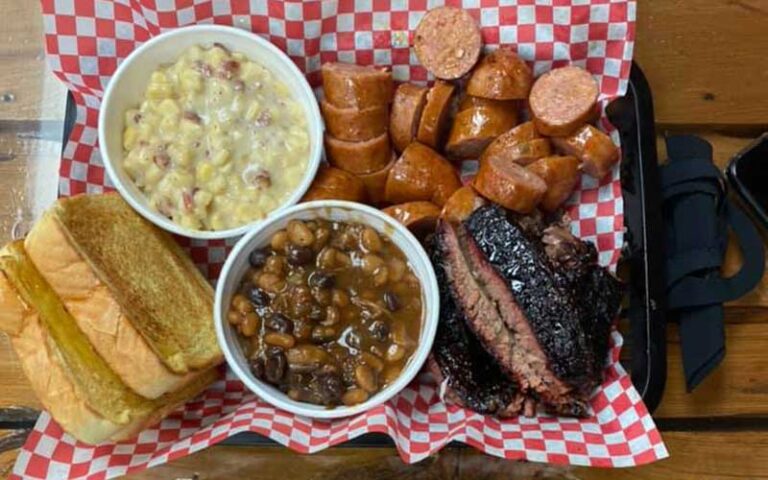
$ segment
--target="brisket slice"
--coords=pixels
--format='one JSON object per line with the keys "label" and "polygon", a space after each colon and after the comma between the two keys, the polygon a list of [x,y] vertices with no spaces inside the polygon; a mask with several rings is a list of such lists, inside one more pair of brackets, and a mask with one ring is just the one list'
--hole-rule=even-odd
{"label": "brisket slice", "polygon": [[561,288],[557,280],[552,264],[547,257],[540,239],[527,236],[517,223],[508,219],[503,209],[495,204],[478,208],[464,223],[469,233],[490,263],[506,282],[516,303],[524,315],[548,361],[548,368],[555,377],[582,395],[581,403],[585,403],[588,392],[594,384],[592,377],[593,351],[588,342],[581,324],[581,312],[570,292]]}
{"label": "brisket slice", "polygon": [[504,371],[519,384],[523,392],[531,392],[543,401],[544,405],[551,405],[559,409],[563,406],[569,411],[574,410],[573,404],[580,405],[576,409],[585,408],[581,401],[571,394],[573,389],[560,380],[548,367],[548,359],[541,347],[528,321],[515,300],[506,282],[495,270],[463,227],[441,222],[436,233],[436,238],[443,254],[441,258],[451,289],[452,297],[470,328],[477,336],[484,347],[496,360]]}
{"label": "brisket slice", "polygon": [[621,282],[605,269],[597,264],[597,252],[593,244],[581,240],[572,235],[568,226],[554,224],[543,230],[542,239],[545,250],[557,273],[556,280],[563,289],[573,292],[574,297],[579,299],[578,304],[581,310],[581,324],[593,353],[593,372],[592,376],[596,383],[600,383],[608,352],[610,330],[620,306],[623,290]]}
{"label": "brisket slice", "polygon": [[516,414],[521,410],[523,398],[516,384],[506,376],[468,328],[452,297],[447,276],[442,264],[443,252],[431,237],[427,242],[427,247],[431,254],[440,292],[440,319],[433,345],[432,354],[435,364],[439,367],[439,372],[433,372],[444,391],[442,396],[447,401],[459,404],[480,413],[507,416]]}

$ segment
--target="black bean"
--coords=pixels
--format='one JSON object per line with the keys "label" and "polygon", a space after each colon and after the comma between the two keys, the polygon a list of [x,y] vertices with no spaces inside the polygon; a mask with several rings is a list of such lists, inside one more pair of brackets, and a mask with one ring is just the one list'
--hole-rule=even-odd
{"label": "black bean", "polygon": [[249,256],[249,261],[250,265],[254,268],[260,268],[264,266],[268,257],[270,256],[266,249],[258,249],[251,252]]}
{"label": "black bean", "polygon": [[271,300],[270,296],[263,290],[257,287],[251,287],[247,293],[248,297],[252,304],[263,307],[270,305]]}
{"label": "black bean", "polygon": [[294,325],[292,321],[285,316],[279,313],[273,313],[266,321],[265,326],[272,330],[282,333],[292,333]]}
{"label": "black bean", "polygon": [[385,321],[381,320],[375,320],[370,324],[368,329],[374,339],[380,342],[387,341],[390,331],[389,325]]}
{"label": "black bean", "polygon": [[397,295],[394,292],[388,291],[384,293],[383,298],[386,306],[389,311],[394,312],[401,308],[401,303]]}
{"label": "black bean", "polygon": [[281,381],[285,375],[287,367],[287,360],[284,353],[281,351],[277,351],[268,356],[265,362],[265,366],[264,373],[266,380],[272,383],[277,383]]}
{"label": "black bean", "polygon": [[309,319],[316,322],[320,321],[324,319],[326,315],[326,309],[318,304],[313,304],[309,313]]}
{"label": "black bean", "polygon": [[323,288],[331,288],[335,286],[335,277],[333,274],[320,271],[316,271],[309,277],[309,285],[314,287]]}
{"label": "black bean", "polygon": [[317,382],[310,385],[317,387],[315,392],[320,398],[323,404],[330,405],[338,403],[344,391],[344,385],[338,374],[322,374],[317,377]]}
{"label": "black bean", "polygon": [[351,349],[359,350],[361,346],[361,338],[360,334],[353,329],[350,329],[345,337],[346,343]]}
{"label": "black bean", "polygon": [[287,250],[287,261],[292,265],[297,266],[301,265],[305,265],[309,263],[313,260],[313,252],[310,248],[306,247],[301,247],[293,245],[290,245]]}
{"label": "black bean", "polygon": [[263,358],[259,357],[250,361],[250,366],[252,374],[257,378],[261,380],[264,376],[265,370],[265,363]]}

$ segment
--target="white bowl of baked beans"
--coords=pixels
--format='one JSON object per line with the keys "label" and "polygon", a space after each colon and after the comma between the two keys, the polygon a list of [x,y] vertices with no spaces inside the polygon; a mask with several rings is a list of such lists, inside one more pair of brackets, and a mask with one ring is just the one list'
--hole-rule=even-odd
{"label": "white bowl of baked beans", "polygon": [[327,419],[351,416],[379,406],[397,394],[414,379],[424,364],[431,349],[438,323],[439,305],[437,282],[429,257],[417,239],[402,225],[381,211],[358,203],[324,200],[296,205],[276,213],[240,239],[225,262],[215,295],[214,318],[219,344],[231,369],[258,397],[277,408],[307,417]]}
{"label": "white bowl of baked beans", "polygon": [[142,44],[121,63],[107,86],[100,109],[98,132],[101,158],[112,183],[134,209],[154,224],[175,234],[198,239],[216,239],[240,236],[276,211],[297,203],[310,186],[321,160],[323,123],[316,99],[304,76],[289,57],[268,41],[253,33],[233,27],[213,25],[195,25],[165,32]]}

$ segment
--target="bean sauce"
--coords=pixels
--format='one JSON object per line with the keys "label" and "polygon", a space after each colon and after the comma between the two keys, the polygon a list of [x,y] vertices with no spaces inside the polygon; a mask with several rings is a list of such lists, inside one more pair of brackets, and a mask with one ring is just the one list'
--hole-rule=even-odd
{"label": "bean sauce", "polygon": [[365,401],[397,378],[417,347],[422,319],[422,299],[421,286],[402,251],[384,235],[367,225],[321,220],[302,221],[294,220],[273,235],[268,245],[250,253],[250,267],[231,302],[228,320],[237,331],[254,375],[278,388],[294,400],[334,407],[341,404],[352,405]]}

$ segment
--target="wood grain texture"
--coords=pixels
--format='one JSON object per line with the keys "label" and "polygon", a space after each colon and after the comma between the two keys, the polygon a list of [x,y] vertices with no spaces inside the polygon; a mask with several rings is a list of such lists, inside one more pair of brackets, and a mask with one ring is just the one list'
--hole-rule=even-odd
{"label": "wood grain texture", "polygon": [[677,325],[670,325],[668,331],[668,368],[667,387],[662,401],[654,416],[658,418],[703,418],[737,416],[768,416],[768,377],[765,373],[768,369],[768,355],[765,350],[768,343],[768,311],[747,318],[755,323],[742,323],[746,319],[740,318],[738,323],[728,323],[726,327],[726,355],[721,365],[690,394],[686,392],[680,353],[680,346]]}
{"label": "wood grain texture", "polygon": [[328,480],[403,478],[408,479],[485,480],[560,479],[565,480],[629,480],[652,479],[697,480],[745,479],[754,480],[768,479],[768,432],[671,432],[663,435],[671,454],[669,459],[644,467],[617,470],[557,467],[508,461],[484,455],[472,449],[445,449],[437,455],[415,465],[403,465],[393,448],[337,448],[313,455],[299,455],[285,449],[268,447],[252,448],[217,446],[153,469],[126,477],[132,480],[169,479],[190,479],[207,480],[237,478],[258,478],[262,480],[277,480],[289,478],[293,480],[323,479]]}
{"label": "wood grain texture", "polygon": [[726,126],[730,128],[768,124],[768,104],[765,100],[765,86],[768,81],[768,58],[764,51],[768,36],[765,26],[768,19],[768,3],[762,0],[698,0],[694,2],[679,0],[642,0],[637,7],[637,28],[635,58],[648,78],[653,92],[656,120],[660,125]]}
{"label": "wood grain texture", "polygon": [[46,61],[42,38],[42,21],[39,1],[30,1],[1,0],[0,5],[2,9],[2,32],[0,46],[0,53],[3,69],[0,75],[0,120],[37,120],[44,119],[63,120],[64,112],[62,99],[66,91],[64,85],[52,75]]}

